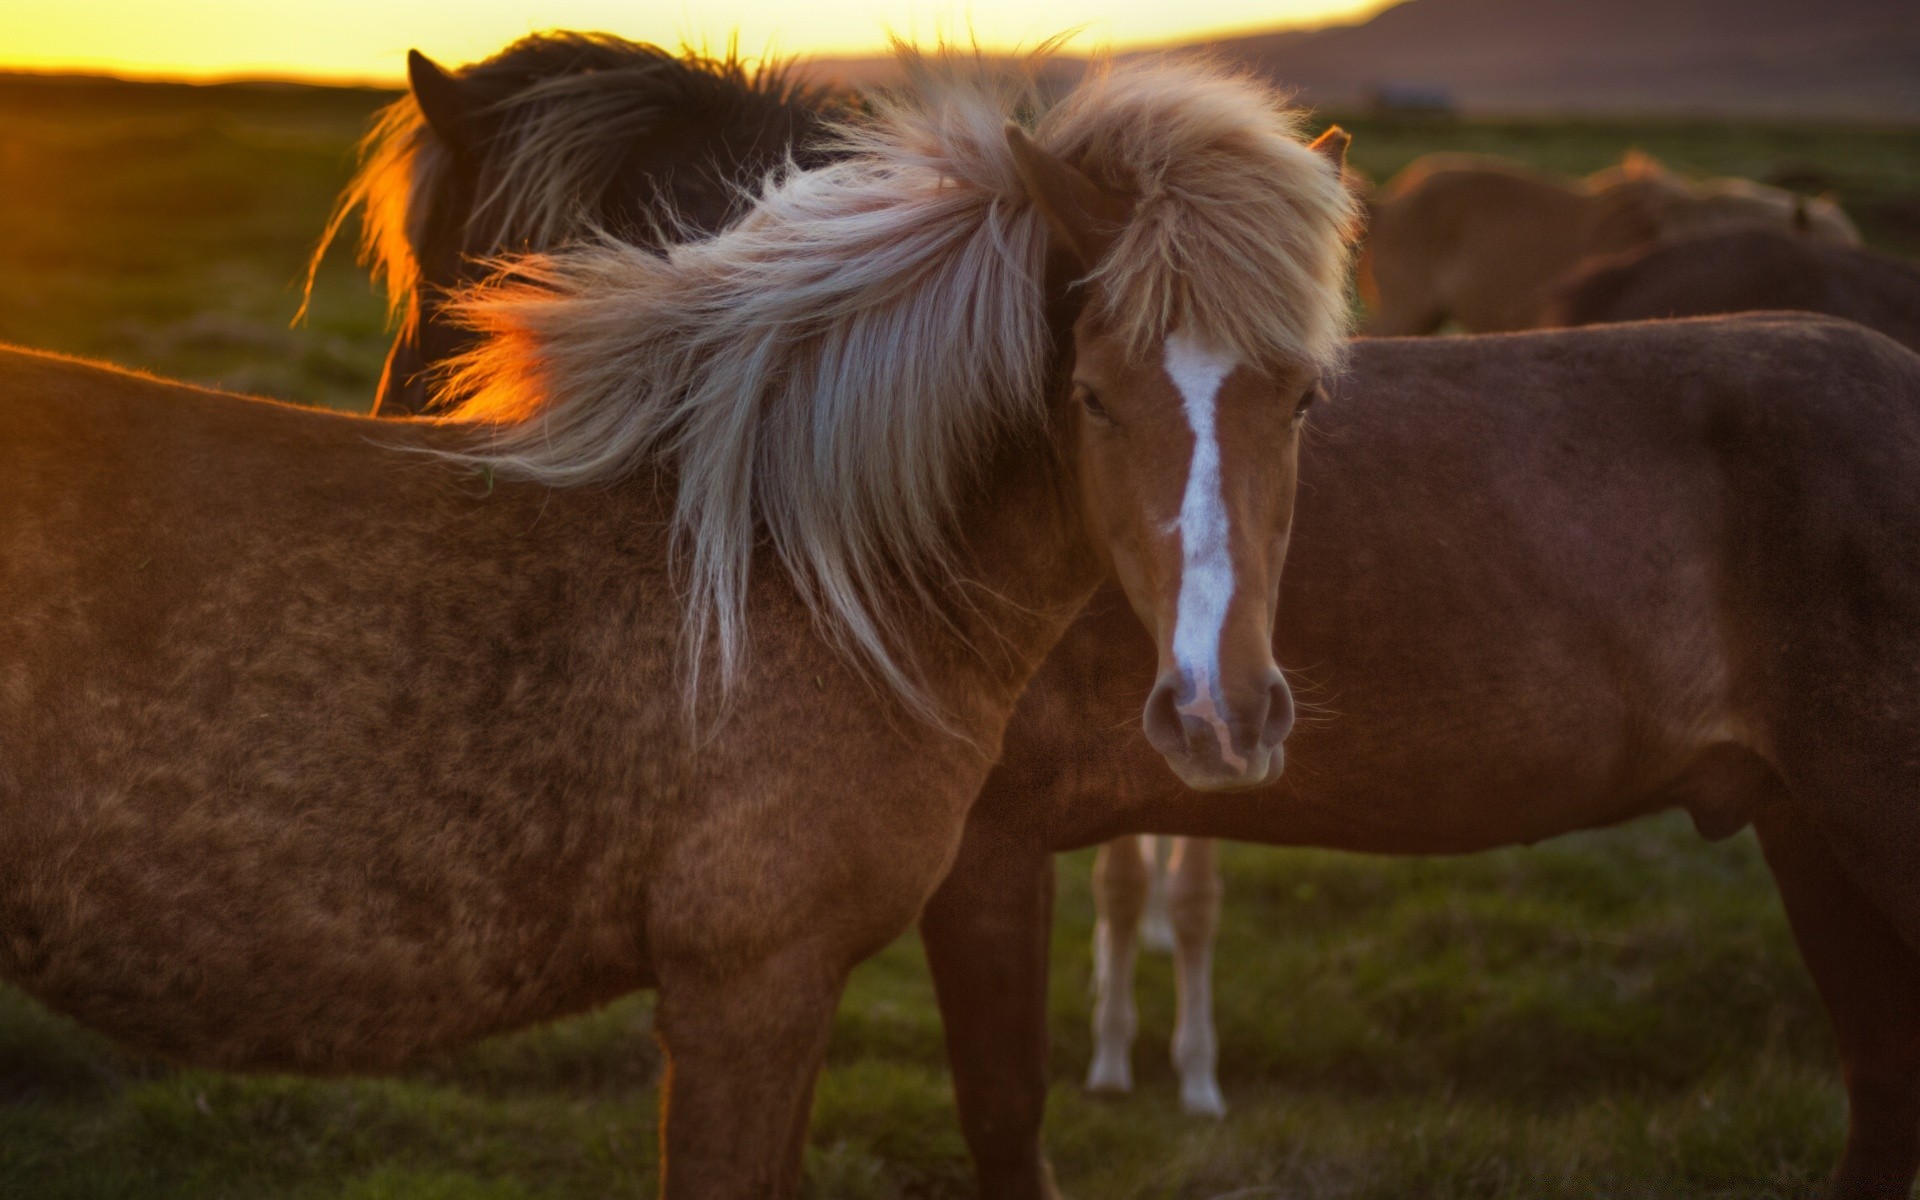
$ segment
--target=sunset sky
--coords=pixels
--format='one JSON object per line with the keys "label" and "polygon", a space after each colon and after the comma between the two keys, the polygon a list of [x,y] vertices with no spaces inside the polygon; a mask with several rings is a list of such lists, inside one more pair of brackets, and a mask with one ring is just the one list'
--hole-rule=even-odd
{"label": "sunset sky", "polygon": [[397,81],[403,73],[405,51],[413,46],[452,64],[482,58],[524,33],[549,28],[595,29],[668,45],[686,41],[719,47],[737,29],[742,52],[842,55],[879,51],[889,30],[917,38],[972,32],[988,48],[1013,48],[1077,25],[1085,28],[1078,46],[1130,46],[1218,33],[1324,23],[1386,7],[1382,0],[952,0],[546,0],[462,0],[434,3],[379,0],[0,0],[0,69],[103,71],[127,75],[208,78],[260,76]]}

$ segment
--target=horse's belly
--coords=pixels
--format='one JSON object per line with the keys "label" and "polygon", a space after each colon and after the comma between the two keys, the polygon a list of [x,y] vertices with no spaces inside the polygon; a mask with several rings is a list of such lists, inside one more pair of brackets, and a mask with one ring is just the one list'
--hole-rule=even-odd
{"label": "horse's belly", "polygon": [[650,982],[642,919],[622,899],[634,890],[607,882],[614,864],[589,858],[489,859],[417,847],[415,859],[366,855],[315,830],[312,837],[265,836],[240,812],[201,822],[184,813],[171,830],[156,827],[110,805],[42,805],[24,821],[8,820],[10,848],[0,851],[0,975],[56,1009],[140,1050],[181,1062],[231,1069],[281,1069],[324,1072],[381,1070],[485,1036],[594,1006]]}

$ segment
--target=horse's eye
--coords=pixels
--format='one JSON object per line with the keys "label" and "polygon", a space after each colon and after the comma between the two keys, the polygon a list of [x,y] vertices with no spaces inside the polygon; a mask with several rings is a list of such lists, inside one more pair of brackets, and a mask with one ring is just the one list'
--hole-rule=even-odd
{"label": "horse's eye", "polygon": [[1320,398],[1322,390],[1320,384],[1316,383],[1306,389],[1297,401],[1294,417],[1295,420],[1303,419],[1312,405]]}
{"label": "horse's eye", "polygon": [[1074,394],[1088,414],[1105,423],[1112,424],[1112,418],[1091,387],[1081,383],[1074,383]]}

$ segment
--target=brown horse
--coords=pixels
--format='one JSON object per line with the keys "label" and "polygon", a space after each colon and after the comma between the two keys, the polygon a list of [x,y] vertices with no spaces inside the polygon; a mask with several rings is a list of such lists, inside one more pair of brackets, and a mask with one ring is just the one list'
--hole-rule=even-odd
{"label": "brown horse", "polygon": [[1835,1023],[1853,1114],[1835,1197],[1905,1198],[1920,1156],[1920,771],[1920,570],[1911,551],[1920,539],[1920,358],[1867,329],[1821,318],[1767,315],[1476,338],[1360,341],[1307,436],[1275,653],[1311,671],[1333,714],[1294,733],[1284,780],[1251,794],[1196,795],[1157,769],[1142,741],[1113,732],[1153,679],[1152,646],[1118,595],[1099,597],[1030,685],[951,872],[922,916],[966,1134],[988,1197],[1047,1195],[1039,1135],[1046,1090],[1046,982],[1052,853],[1145,831],[1398,854],[1455,853],[1522,843],[1680,806],[1709,838],[1756,826],[1801,947]]}
{"label": "brown horse", "polygon": [[909,924],[949,862],[1024,682],[1099,580],[1116,574],[1159,644],[1161,682],[1145,719],[1185,778],[1216,786],[1271,778],[1292,710],[1270,650],[1301,414],[1341,344],[1345,244],[1353,215],[1336,160],[1295,140],[1296,119],[1261,86],[1195,66],[1144,61],[1090,76],[1048,110],[1020,90],[938,59],[845,140],[847,159],[767,189],[733,231],[663,255],[608,245],[520,265],[514,283],[463,298],[459,313],[491,332],[460,373],[463,421],[393,423],[302,411],[27,352],[0,355],[0,900],[0,977],[124,1042],[183,1061],[233,1068],[372,1070],[655,984],[669,1064],[662,1117],[668,1195],[707,1198],[791,1195],[831,1012],[849,967]]}
{"label": "brown horse", "polygon": [[1668,241],[1643,251],[1588,264],[1558,288],[1542,322],[1548,327],[1767,310],[1817,312],[1853,320],[1920,351],[1920,267],[1889,255],[1860,247],[1838,245],[1785,230],[1751,227]]}
{"label": "brown horse", "polygon": [[1801,201],[1791,193],[1738,179],[1686,181],[1643,154],[1630,154],[1621,165],[1580,181],[1497,158],[1448,154],[1423,157],[1399,173],[1370,204],[1368,235],[1360,269],[1361,288],[1370,310],[1364,331],[1378,337],[1432,333],[1451,318],[1473,333],[1534,328],[1550,288],[1587,257],[1624,251],[1659,238],[1744,222],[1764,222],[1786,227],[1803,218],[1821,238],[1854,245],[1860,237],[1843,212],[1829,200]]}
{"label": "brown horse", "polygon": [[401,324],[374,403],[382,415],[418,415],[429,408],[429,368],[471,347],[473,336],[447,319],[443,306],[448,292],[486,277],[489,262],[505,254],[544,251],[597,233],[657,248],[669,240],[718,231],[741,214],[763,176],[790,164],[806,170],[829,162],[826,125],[843,107],[837,97],[802,82],[782,65],[751,71],[736,59],[668,51],[602,34],[558,32],[525,37],[487,60],[448,73],[416,50],[409,55],[410,92],[381,111],[361,148],[361,168],[341,197],[314,257],[314,268],[350,215],[361,212],[360,257],[373,267]]}

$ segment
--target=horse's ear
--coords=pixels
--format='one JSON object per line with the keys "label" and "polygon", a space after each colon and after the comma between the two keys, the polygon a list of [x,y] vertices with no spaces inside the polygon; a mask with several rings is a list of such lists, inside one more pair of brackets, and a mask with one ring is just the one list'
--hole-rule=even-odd
{"label": "horse's ear", "polygon": [[1655,157],[1637,148],[1627,150],[1621,161],[1621,172],[1624,177],[1630,179],[1647,179],[1660,177],[1667,173],[1663,164]]}
{"label": "horse's ear", "polygon": [[466,83],[414,48],[408,52],[408,74],[410,90],[430,129],[456,151],[465,152],[471,149],[475,116],[485,103]]}
{"label": "horse's ear", "polygon": [[1805,235],[1812,232],[1812,219],[1807,198],[1796,194],[1793,199],[1793,208],[1791,222],[1791,228],[1796,234]]}
{"label": "horse's ear", "polygon": [[1331,125],[1310,144],[1308,148],[1324,156],[1334,167],[1336,173],[1344,174],[1347,152],[1352,140],[1351,135],[1338,125]]}
{"label": "horse's ear", "polygon": [[1131,202],[1102,188],[1080,170],[1036,145],[1019,125],[1010,122],[1004,127],[1014,164],[1027,193],[1060,243],[1077,258],[1082,269],[1091,271],[1100,263],[1123,229],[1131,212]]}

